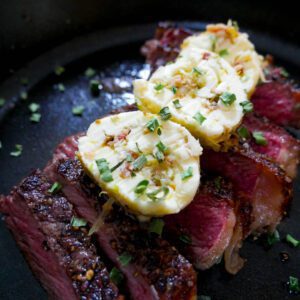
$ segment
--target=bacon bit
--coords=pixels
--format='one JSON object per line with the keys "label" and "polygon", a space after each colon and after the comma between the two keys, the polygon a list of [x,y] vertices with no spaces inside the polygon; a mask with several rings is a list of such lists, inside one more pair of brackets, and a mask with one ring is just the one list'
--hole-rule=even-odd
{"label": "bacon bit", "polygon": [[126,138],[129,134],[131,131],[131,129],[127,129],[129,128],[125,129],[117,136],[117,140],[119,141],[126,140]]}
{"label": "bacon bit", "polygon": [[105,137],[104,144],[108,144],[114,140],[114,136],[113,135],[109,135],[105,134]]}
{"label": "bacon bit", "polygon": [[101,125],[101,119],[98,119],[94,122],[99,125],[100,123]]}
{"label": "bacon bit", "polygon": [[226,38],[229,38],[232,43],[233,43],[235,38],[238,37],[238,32],[234,26],[227,25],[221,24],[216,24],[214,25],[208,25],[206,28],[208,32],[215,33]]}
{"label": "bacon bit", "polygon": [[207,58],[209,58],[211,54],[208,52],[204,52],[206,53],[203,53],[202,59],[207,60],[209,59]]}
{"label": "bacon bit", "polygon": [[234,66],[235,69],[238,75],[240,76],[244,75],[244,68],[242,64],[238,64]]}
{"label": "bacon bit", "polygon": [[87,280],[91,280],[94,276],[94,271],[91,269],[87,271],[85,275],[85,276]]}
{"label": "bacon bit", "polygon": [[133,168],[131,164],[127,162],[126,161],[125,166],[124,164],[122,168],[121,166],[120,177],[122,178],[126,178],[130,177],[133,170]]}

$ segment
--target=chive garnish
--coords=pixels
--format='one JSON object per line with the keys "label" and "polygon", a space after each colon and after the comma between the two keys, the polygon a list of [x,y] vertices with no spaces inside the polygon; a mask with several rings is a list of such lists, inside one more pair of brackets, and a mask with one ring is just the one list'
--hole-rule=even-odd
{"label": "chive garnish", "polygon": [[260,145],[264,145],[263,146],[268,144],[268,143],[262,132],[256,131],[255,130],[252,134],[252,135],[255,140],[256,144]]}
{"label": "chive garnish", "polygon": [[245,126],[240,126],[237,131],[238,134],[241,138],[245,138],[246,139],[250,137],[250,134],[248,130]]}
{"label": "chive garnish", "polygon": [[109,166],[107,160],[103,158],[96,160],[96,164],[100,174],[100,178],[105,182],[109,182],[113,181],[113,176],[112,178],[111,169],[110,171]]}
{"label": "chive garnish", "polygon": [[295,247],[298,247],[300,245],[300,241],[294,238],[292,235],[288,234],[286,236],[286,241],[290,244]]}
{"label": "chive garnish", "polygon": [[22,91],[20,94],[20,99],[25,100],[29,99],[28,98],[28,93],[26,91]]}
{"label": "chive garnish", "polygon": [[165,86],[161,83],[159,83],[155,85],[154,89],[157,91],[161,91],[164,87]]}
{"label": "chive garnish", "polygon": [[80,105],[78,106],[76,106],[72,108],[72,111],[73,115],[78,116],[82,116],[83,113],[85,108],[83,107],[85,106]]}
{"label": "chive garnish", "polygon": [[198,68],[197,67],[193,67],[193,73],[195,73],[197,75],[203,75],[203,72]]}
{"label": "chive garnish", "polygon": [[162,219],[155,218],[154,220],[153,218],[149,225],[148,232],[150,233],[154,233],[160,236],[161,236],[162,232],[163,232],[164,222]]}
{"label": "chive garnish", "polygon": [[239,104],[242,106],[244,114],[245,113],[252,112],[253,110],[253,104],[249,101],[244,101]]}
{"label": "chive garnish", "polygon": [[118,258],[119,261],[123,267],[128,265],[132,259],[132,256],[129,254],[125,252],[121,254]]}
{"label": "chive garnish", "polygon": [[83,227],[87,225],[87,221],[84,219],[76,217],[73,216],[70,223],[72,227]]}
{"label": "chive garnish", "polygon": [[92,94],[92,95],[97,96],[99,95],[100,89],[99,91],[100,81],[98,80],[92,79],[94,80],[90,80],[90,90]]}
{"label": "chive garnish", "polygon": [[176,94],[177,90],[178,89],[174,86],[173,85],[171,89],[174,94]]}
{"label": "chive garnish", "polygon": [[123,159],[123,160],[119,162],[109,170],[112,172],[113,172],[118,168],[124,163],[126,159]]}
{"label": "chive garnish", "polygon": [[65,91],[65,87],[64,84],[60,83],[58,84],[57,85],[57,90],[63,93]]}
{"label": "chive garnish", "polygon": [[137,158],[137,159],[133,161],[132,166],[133,164],[133,169],[134,171],[138,171],[142,169],[145,164],[147,163],[147,159],[145,155],[143,154],[141,155]]}
{"label": "chive garnish", "polygon": [[163,152],[159,150],[157,151],[156,151],[154,155],[158,162],[162,162],[163,161],[165,157]]}
{"label": "chive garnish", "polygon": [[284,77],[289,77],[289,74],[286,69],[282,68],[281,67],[280,74]]}
{"label": "chive garnish", "polygon": [[135,193],[140,195],[144,193],[146,190],[149,184],[149,181],[147,180],[143,180],[141,181],[137,184],[137,185],[134,190]]}
{"label": "chive garnish", "polygon": [[61,191],[62,185],[58,182],[54,182],[51,187],[52,188],[48,189],[48,192],[52,194],[57,193],[60,189]]}
{"label": "chive garnish", "polygon": [[236,95],[232,93],[226,92],[224,92],[220,97],[221,100],[224,105],[228,106],[232,104],[236,99]]}
{"label": "chive garnish", "polygon": [[184,243],[187,244],[191,244],[192,242],[192,240],[190,236],[185,234],[183,234],[179,236],[179,240]]}
{"label": "chive garnish", "polygon": [[136,144],[137,151],[140,153],[143,153],[140,148],[138,142],[134,143]]}
{"label": "chive garnish", "polygon": [[184,180],[185,180],[193,176],[193,170],[191,166],[189,166],[187,170],[184,171],[181,175],[181,179]]}
{"label": "chive garnish", "polygon": [[115,267],[113,267],[109,274],[111,280],[117,285],[121,284],[122,280],[123,282],[124,277],[120,270]]}
{"label": "chive garnish", "polygon": [[[157,190],[146,194],[152,201],[157,202],[155,201],[160,201],[165,199],[169,192],[169,188],[165,186],[160,187],[162,188],[157,189]],[[160,194],[162,193],[162,195],[161,196],[157,196]]]}
{"label": "chive garnish", "polygon": [[33,113],[32,115],[31,113],[30,120],[30,121],[36,123],[40,122],[41,116],[41,114],[39,113]]}
{"label": "chive garnish", "polygon": [[36,103],[32,102],[34,103],[30,103],[28,107],[30,111],[30,112],[34,113],[38,111],[40,109],[40,105]]}
{"label": "chive garnish", "polygon": [[0,107],[3,107],[6,101],[4,98],[0,98]]}
{"label": "chive garnish", "polygon": [[88,78],[89,78],[93,77],[96,73],[96,71],[92,68],[87,68],[85,72],[85,76]]}
{"label": "chive garnish", "polygon": [[60,76],[61,75],[65,72],[65,68],[61,66],[56,66],[54,71],[56,75]]}
{"label": "chive garnish", "polygon": [[16,144],[15,147],[15,151],[10,152],[10,155],[14,157],[17,157],[21,155],[23,150],[23,146],[19,144]]}
{"label": "chive garnish", "polygon": [[206,119],[200,112],[197,112],[193,117],[201,126]]}
{"label": "chive garnish", "polygon": [[156,146],[160,151],[164,153],[168,148],[168,147],[164,145],[160,140],[159,143],[156,144]]}
{"label": "chive garnish", "polygon": [[170,109],[167,107],[162,108],[159,113],[159,114],[161,118],[161,119],[165,121],[170,119],[172,116],[170,112]]}
{"label": "chive garnish", "polygon": [[289,287],[290,291],[295,292],[300,292],[300,288],[299,279],[297,277],[289,276]]}
{"label": "chive garnish", "polygon": [[177,99],[173,101],[173,103],[176,109],[178,109],[182,108],[182,104],[181,106],[179,99]]}
{"label": "chive garnish", "polygon": [[280,236],[278,230],[275,230],[273,233],[268,235],[267,241],[270,246],[271,246],[276,243],[280,241]]}
{"label": "chive garnish", "polygon": [[149,131],[153,132],[158,128],[159,128],[160,125],[157,119],[155,118],[151,119],[151,120],[147,122],[146,127],[147,127]]}
{"label": "chive garnish", "polygon": [[229,53],[227,49],[223,49],[219,51],[219,55],[222,57],[229,55]]}

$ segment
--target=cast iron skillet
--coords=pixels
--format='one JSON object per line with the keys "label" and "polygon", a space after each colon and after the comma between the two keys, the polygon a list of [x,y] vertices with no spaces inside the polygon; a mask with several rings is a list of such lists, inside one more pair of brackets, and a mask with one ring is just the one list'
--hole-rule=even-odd
{"label": "cast iron skillet", "polygon": [[[126,83],[142,74],[147,74],[147,67],[139,53],[139,48],[146,39],[152,37],[156,24],[146,24],[137,26],[123,27],[94,33],[77,38],[52,50],[33,61],[0,86],[0,96],[9,99],[8,104],[0,110],[0,139],[3,145],[0,151],[0,163],[1,193],[8,193],[12,186],[33,169],[39,167],[44,167],[56,145],[66,136],[86,129],[93,120],[132,100],[130,93],[131,88]],[[222,263],[205,272],[199,272],[199,295],[207,295],[215,299],[229,300],[234,299],[269,299],[280,300],[298,296],[290,295],[285,284],[290,275],[300,277],[300,250],[293,249],[284,242],[276,244],[270,249],[266,250],[262,237],[259,241],[247,240],[242,250],[242,254],[248,260],[245,266],[238,275],[232,276],[225,273]],[[46,294],[31,273],[9,232],[1,221],[0,226],[0,298],[18,300],[47,299]],[[251,37],[260,52],[273,54],[279,63],[283,64],[294,77],[299,77],[300,56],[295,55],[300,50],[295,45],[283,43],[279,40],[257,33],[251,32]],[[300,239],[299,221],[300,213],[300,184],[295,184],[295,198],[288,218],[278,227],[282,237],[289,232]],[[111,85],[105,86],[98,97],[91,96],[89,89],[89,80],[83,75],[86,67],[94,67],[97,71],[96,78],[102,78],[106,82],[111,82],[110,78],[121,78],[121,83],[111,92]],[[29,119],[28,105],[31,101],[41,103],[42,118],[40,124],[32,124]],[[22,144],[24,149],[20,157],[14,158],[9,155],[15,144]],[[71,110],[75,105],[84,105],[85,109],[82,117],[73,116]],[[57,65],[65,66],[66,71],[59,77],[52,72]],[[290,260],[282,264],[279,253],[286,250],[290,255]],[[204,23],[180,23],[192,28],[203,29]],[[28,100],[22,101],[18,95],[25,89],[28,93]],[[63,83],[67,89],[62,93],[55,88],[58,83]],[[20,84],[21,77],[28,77],[29,85],[25,87]],[[300,177],[295,181],[299,183]]]}

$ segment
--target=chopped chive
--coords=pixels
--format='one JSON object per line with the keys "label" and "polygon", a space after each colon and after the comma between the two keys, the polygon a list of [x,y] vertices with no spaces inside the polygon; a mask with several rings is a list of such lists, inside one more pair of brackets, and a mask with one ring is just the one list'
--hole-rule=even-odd
{"label": "chopped chive", "polygon": [[134,143],[136,144],[137,151],[140,153],[143,153],[140,148],[138,142]]}
{"label": "chopped chive", "polygon": [[147,163],[147,159],[145,155],[143,154],[141,155],[137,158],[137,159],[133,161],[132,166],[133,164],[133,169],[134,171],[138,171],[142,169],[145,164]]}
{"label": "chopped chive", "polygon": [[216,48],[217,38],[215,35],[210,35],[209,38],[211,41],[211,51],[214,52],[215,52]]}
{"label": "chopped chive", "polygon": [[93,77],[96,73],[96,71],[92,68],[87,68],[85,72],[85,76],[88,78],[89,78]]}
{"label": "chopped chive", "polygon": [[182,104],[181,106],[179,99],[177,99],[173,101],[173,103],[176,109],[178,109],[182,108]]}
{"label": "chopped chive", "polygon": [[193,176],[193,170],[191,166],[189,166],[187,170],[186,170],[182,173],[181,174],[181,179],[184,180],[185,180]]}
{"label": "chopped chive", "polygon": [[228,106],[232,104],[236,99],[236,95],[232,93],[226,92],[224,92],[220,97],[221,100],[224,105]]}
{"label": "chopped chive", "polygon": [[174,94],[178,93],[177,92],[177,88],[174,86],[173,85],[171,89]]}
{"label": "chopped chive", "polygon": [[117,285],[121,284],[124,279],[124,275],[122,274],[120,270],[115,267],[113,267],[109,274],[110,278],[112,281],[113,282]]}
{"label": "chopped chive", "polygon": [[289,74],[286,69],[282,68],[280,70],[280,74],[284,77],[289,77]]}
{"label": "chopped chive", "polygon": [[21,155],[23,150],[23,146],[19,144],[16,144],[15,147],[15,151],[10,152],[10,155],[14,157],[17,157]]}
{"label": "chopped chive", "polygon": [[58,92],[59,91],[63,93],[65,90],[65,88],[64,84],[60,83],[57,85]]}
{"label": "chopped chive", "polygon": [[28,93],[26,91],[22,91],[20,94],[20,99],[25,100],[29,99],[28,98]]}
{"label": "chopped chive", "polygon": [[65,72],[65,68],[61,66],[56,66],[54,71],[56,75],[60,76],[61,75]]}
{"label": "chopped chive", "polygon": [[280,235],[278,231],[279,230],[275,230],[272,234],[268,235],[267,241],[270,246],[271,246],[276,243],[280,241]]}
{"label": "chopped chive", "polygon": [[52,188],[48,189],[48,192],[52,194],[57,193],[60,189],[61,191],[62,185],[58,182],[54,182],[51,187]]}
{"label": "chopped chive", "polygon": [[92,95],[97,96],[98,96],[100,91],[99,87],[100,85],[100,81],[98,80],[92,79],[94,80],[90,80],[90,90],[92,94]]}
{"label": "chopped chive", "polygon": [[105,182],[109,182],[113,181],[113,176],[112,178],[111,169],[110,171],[109,166],[107,160],[103,158],[96,160],[96,164],[100,174],[100,178]]}
{"label": "chopped chive", "polygon": [[241,138],[245,138],[246,139],[250,137],[250,134],[248,130],[245,126],[240,126],[237,131],[238,134]]}
{"label": "chopped chive", "polygon": [[30,112],[34,113],[38,111],[40,109],[40,105],[36,103],[32,102],[34,103],[30,103],[28,107],[30,111]]}
{"label": "chopped chive", "polygon": [[222,57],[229,55],[229,53],[227,49],[223,49],[219,51],[219,55]]}
{"label": "chopped chive", "polygon": [[29,118],[31,122],[38,123],[39,123],[41,118],[41,114],[39,113],[35,113],[31,114],[30,118]]}
{"label": "chopped chive", "polygon": [[298,247],[300,245],[300,241],[294,238],[292,235],[288,234],[286,236],[286,240],[287,242],[295,247]]}
{"label": "chopped chive", "polygon": [[183,234],[179,236],[179,240],[184,243],[187,244],[191,244],[192,242],[192,240],[190,236],[185,234]]}
{"label": "chopped chive", "polygon": [[157,235],[161,236],[161,235],[163,231],[164,225],[164,221],[161,219],[155,218],[154,220],[153,218],[149,225],[148,232],[157,234]]}
{"label": "chopped chive", "polygon": [[[146,194],[151,200],[155,202],[157,201],[161,201],[165,199],[169,192],[169,188],[165,186],[160,187],[162,188],[157,189],[157,190]],[[162,195],[161,196],[157,196],[160,194],[162,193]]]}
{"label": "chopped chive", "polygon": [[221,187],[221,185],[222,177],[219,176],[214,179],[214,184],[217,190],[220,191]]}
{"label": "chopped chive", "polygon": [[245,113],[252,112],[253,110],[253,104],[249,101],[244,101],[239,104],[242,106],[244,114]]}
{"label": "chopped chive", "polygon": [[255,130],[252,134],[252,135],[255,140],[256,144],[261,145],[267,145],[268,143],[262,132],[256,131]]}
{"label": "chopped chive", "polygon": [[30,80],[26,77],[22,77],[20,80],[20,83],[25,86],[28,85],[29,81]]}
{"label": "chopped chive", "polygon": [[162,132],[161,129],[161,127],[158,127],[157,132],[158,135],[160,136]]}
{"label": "chopped chive", "polygon": [[6,101],[4,98],[0,98],[0,107],[3,107]]}
{"label": "chopped chive", "polygon": [[159,150],[164,153],[168,148],[168,147],[164,145],[160,140],[159,143],[156,144],[156,146],[158,149]]}
{"label": "chopped chive", "polygon": [[154,155],[155,155],[155,159],[156,158],[158,162],[162,162],[163,161],[165,157],[163,152],[159,150],[157,151],[156,151]]}
{"label": "chopped chive", "polygon": [[132,162],[133,160],[133,158],[131,154],[127,154],[126,159],[127,162]]}
{"label": "chopped chive", "polygon": [[124,159],[118,163],[109,170],[112,172],[113,172],[117,169],[124,163],[126,159]]}
{"label": "chopped chive", "polygon": [[170,109],[167,107],[162,108],[159,113],[159,114],[161,118],[161,119],[165,121],[170,119],[172,116],[170,112]]}
{"label": "chopped chive", "polygon": [[79,218],[73,216],[70,223],[72,227],[83,227],[87,225],[87,221],[85,219]]}
{"label": "chopped chive", "polygon": [[165,86],[161,83],[157,84],[156,84],[154,88],[156,91],[161,91],[164,87]]}
{"label": "chopped chive", "polygon": [[123,267],[128,265],[132,259],[132,256],[129,254],[125,252],[121,254],[118,258],[119,261]]}
{"label": "chopped chive", "polygon": [[85,109],[84,106],[80,105],[78,106],[76,106],[72,108],[72,111],[73,115],[78,116],[82,116],[84,109]]}
{"label": "chopped chive", "polygon": [[201,126],[206,119],[200,112],[197,112],[193,117]]}
{"label": "chopped chive", "polygon": [[289,287],[290,291],[295,292],[300,292],[300,288],[299,279],[297,277],[289,276]]}
{"label": "chopped chive", "polygon": [[149,181],[147,180],[143,180],[139,182],[135,188],[134,191],[137,194],[143,194],[146,190],[149,184]]}
{"label": "chopped chive", "polygon": [[198,68],[197,67],[193,67],[193,73],[195,73],[197,75],[203,75],[203,72]]}
{"label": "chopped chive", "polygon": [[156,118],[152,118],[151,120],[147,122],[146,127],[150,130],[148,131],[154,132],[160,125],[157,119]]}

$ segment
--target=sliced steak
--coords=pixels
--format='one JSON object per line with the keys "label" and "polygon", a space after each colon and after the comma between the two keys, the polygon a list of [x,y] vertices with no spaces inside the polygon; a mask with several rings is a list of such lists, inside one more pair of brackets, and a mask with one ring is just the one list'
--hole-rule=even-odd
{"label": "sliced steak", "polygon": [[95,247],[92,243],[86,226],[78,227],[72,227],[70,223],[73,216],[76,216],[71,205],[61,192],[52,195],[49,191],[51,184],[39,170],[23,180],[20,185],[15,188],[9,196],[0,198],[0,211],[5,214],[5,222],[15,237],[16,241],[26,257],[29,264],[49,294],[50,299],[63,299],[67,300],[76,299],[121,299],[117,288],[110,280],[107,269],[96,252]]}
{"label": "sliced steak", "polygon": [[231,239],[236,221],[234,210],[234,204],[232,192],[232,187],[220,177],[206,179],[202,179],[200,189],[191,204],[178,214],[164,217],[167,235],[173,242],[179,250],[183,254],[198,268],[203,270],[209,268],[220,260]]}
{"label": "sliced steak", "polygon": [[[141,225],[132,215],[128,215],[124,210],[116,205],[113,205],[112,208],[102,220],[100,229],[95,234],[101,248],[105,253],[124,274],[126,278],[127,286],[131,295],[132,299],[193,299],[196,295],[196,274],[191,264],[172,246],[166,241],[156,235],[150,234],[149,235],[146,224],[144,229]],[[79,162],[73,159],[65,159],[58,162],[55,156],[53,160],[53,165],[49,164],[46,170],[47,174],[53,179],[62,183],[64,192],[72,202],[77,212],[91,223],[95,223],[101,211],[101,206],[105,201],[102,195],[99,197],[100,189],[93,184],[85,174]],[[124,253],[129,254],[131,259],[128,265],[123,265],[119,258]],[[57,150],[56,155],[61,157],[64,155]],[[57,149],[66,149],[61,144]],[[77,140],[72,138],[67,138],[67,143],[71,140]],[[66,158],[70,153],[65,153]]]}
{"label": "sliced steak", "polygon": [[201,158],[202,169],[224,177],[228,179],[232,182],[236,200],[236,208],[237,224],[231,242],[225,253],[225,260],[226,268],[230,273],[235,273],[242,267],[243,263],[238,254],[238,251],[242,244],[242,240],[251,234],[258,234],[265,231],[272,232],[285,214],[288,205],[292,197],[292,192],[291,179],[285,176],[284,172],[278,165],[267,159],[264,155],[260,155],[252,150],[238,146],[231,149],[227,152],[216,152],[209,150],[205,150]]}
{"label": "sliced steak", "polygon": [[[256,152],[263,154],[270,158],[286,171],[287,175],[288,175],[292,178],[296,178],[297,166],[299,164],[300,146],[300,142],[288,133],[287,131],[264,118],[259,118],[252,114],[247,114],[243,120],[242,126],[246,127],[251,134],[249,135],[251,136],[241,139],[241,143],[249,143],[250,147]],[[259,145],[252,136],[253,132],[261,132],[266,140],[267,144],[265,145]]]}

